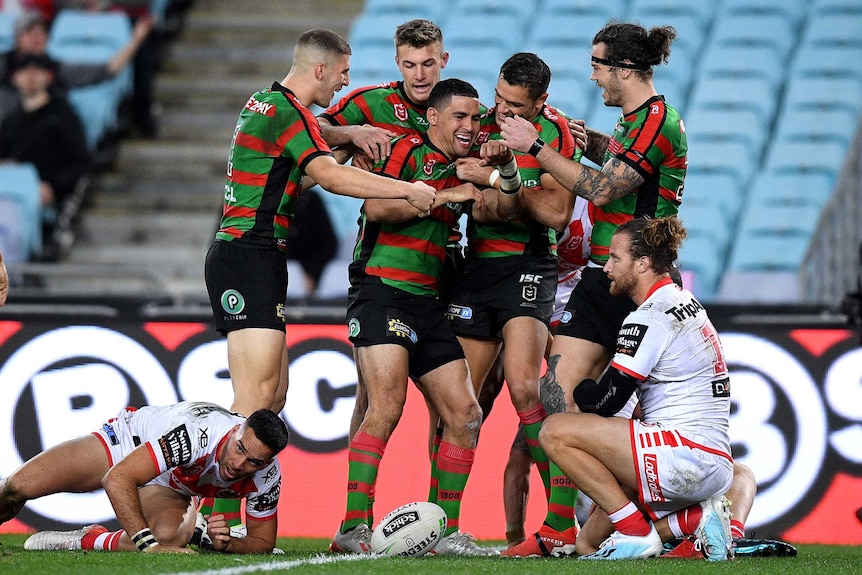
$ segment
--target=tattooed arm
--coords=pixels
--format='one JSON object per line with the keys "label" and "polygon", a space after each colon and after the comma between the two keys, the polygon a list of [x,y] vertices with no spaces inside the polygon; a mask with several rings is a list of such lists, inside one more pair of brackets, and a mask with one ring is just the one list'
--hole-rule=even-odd
{"label": "tattooed arm", "polygon": [[548,368],[546,374],[540,378],[539,387],[540,399],[548,416],[556,413],[561,413],[566,411],[566,402],[563,390],[557,381],[556,372],[556,367],[561,355],[557,354],[549,357],[547,361]]}
{"label": "tattooed arm", "polygon": [[588,127],[586,128],[587,138],[587,146],[584,151],[584,156],[591,161],[598,165],[602,165],[604,161],[604,155],[608,147],[610,139],[609,135],[599,132]]}

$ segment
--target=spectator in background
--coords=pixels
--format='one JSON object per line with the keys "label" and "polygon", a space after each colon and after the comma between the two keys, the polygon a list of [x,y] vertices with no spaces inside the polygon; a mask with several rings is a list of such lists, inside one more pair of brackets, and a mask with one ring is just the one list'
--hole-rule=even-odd
{"label": "spectator in background", "polygon": [[299,262],[305,274],[306,294],[314,295],[323,272],[327,265],[335,256],[338,244],[331,220],[324,201],[313,187],[302,192],[297,200],[294,221],[288,230],[287,243],[288,247],[287,258]]}
{"label": "spectator in background", "polygon": [[54,77],[53,63],[47,55],[24,54],[15,60],[9,79],[17,92],[18,104],[0,124],[0,160],[32,163],[37,169],[41,182],[40,193],[41,204],[47,216],[42,229],[46,244],[46,259],[57,257],[50,248],[53,229],[49,218],[51,214],[56,215],[73,192],[80,179],[90,171],[90,156],[85,143],[83,128],[77,115],[64,97],[49,90]]}
{"label": "spectator in background", "polygon": [[46,51],[49,38],[49,27],[40,12],[30,11],[21,14],[15,26],[15,47],[10,51],[0,55],[0,122],[4,114],[14,109],[17,96],[11,82],[11,74],[17,60],[29,54],[44,56],[51,62],[54,82],[51,87],[53,92],[63,94],[71,88],[97,84],[110,79],[117,75],[128,65],[150,33],[154,25],[153,19],[149,17],[138,20],[133,29],[132,39],[106,63],[78,63],[58,62],[50,58]]}

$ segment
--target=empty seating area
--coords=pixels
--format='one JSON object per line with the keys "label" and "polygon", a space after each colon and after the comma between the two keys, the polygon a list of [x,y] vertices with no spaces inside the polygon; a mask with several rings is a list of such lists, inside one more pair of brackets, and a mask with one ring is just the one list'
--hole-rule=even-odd
{"label": "empty seating area", "polygon": [[811,241],[858,134],[862,98],[862,0],[718,0],[707,2],[685,0],[464,0],[367,0],[348,37],[353,49],[351,87],[400,78],[394,62],[393,34],[397,25],[414,17],[428,17],[441,26],[450,59],[442,77],[460,76],[475,83],[484,103],[493,105],[493,86],[500,64],[515,51],[534,51],[550,65],[553,76],[548,102],[600,131],[611,132],[619,110],[604,107],[600,92],[589,80],[591,37],[610,19],[637,21],[646,26],[671,24],[679,31],[667,66],[656,67],[655,86],[684,117],[689,143],[689,170],[680,214],[692,235],[681,256],[682,267],[694,273],[694,290],[704,301],[723,301],[722,278],[734,272],[797,272],[811,251]]}

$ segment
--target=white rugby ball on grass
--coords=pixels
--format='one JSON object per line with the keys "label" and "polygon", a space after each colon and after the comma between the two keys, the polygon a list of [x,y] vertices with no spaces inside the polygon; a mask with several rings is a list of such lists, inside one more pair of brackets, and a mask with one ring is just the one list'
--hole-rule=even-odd
{"label": "white rugby ball on grass", "polygon": [[371,539],[372,552],[383,555],[392,556],[419,557],[432,550],[441,539],[446,528],[448,519],[444,510],[436,504],[424,501],[407,504],[397,508],[384,517],[373,531]]}

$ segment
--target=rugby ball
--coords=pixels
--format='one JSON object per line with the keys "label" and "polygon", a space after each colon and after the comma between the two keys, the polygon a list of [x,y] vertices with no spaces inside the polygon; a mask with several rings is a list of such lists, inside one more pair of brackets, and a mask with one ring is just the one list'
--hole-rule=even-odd
{"label": "rugby ball", "polygon": [[446,528],[448,519],[444,510],[436,504],[424,501],[407,504],[397,508],[389,513],[381,520],[373,531],[371,539],[372,552],[382,555],[410,557],[419,557],[432,550],[441,539]]}

